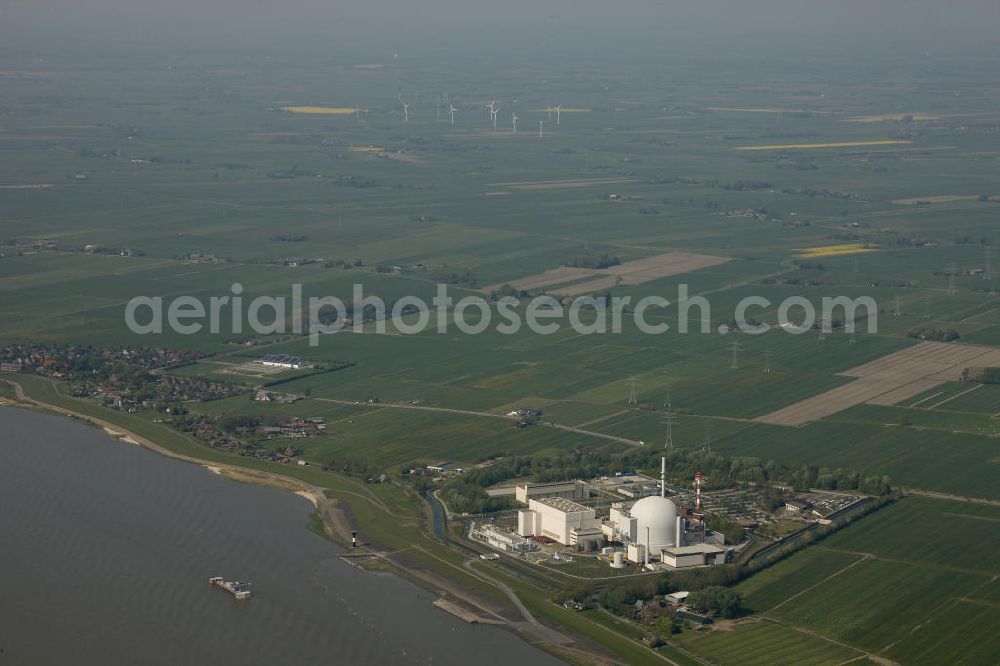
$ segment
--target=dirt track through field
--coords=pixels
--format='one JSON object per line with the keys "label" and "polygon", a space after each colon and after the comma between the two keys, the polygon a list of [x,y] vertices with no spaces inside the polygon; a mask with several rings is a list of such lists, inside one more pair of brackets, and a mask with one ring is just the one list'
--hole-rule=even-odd
{"label": "dirt track through field", "polygon": [[840,376],[858,378],[852,382],[754,419],[759,422],[777,425],[798,426],[827,417],[859,404],[893,405],[947,382],[960,380],[963,369],[971,367],[1000,367],[1000,350],[989,347],[933,342],[923,342],[914,346],[845,371]]}
{"label": "dirt track through field", "polygon": [[519,190],[538,190],[571,189],[601,185],[607,185],[634,182],[638,179],[623,177],[614,177],[612,178],[603,178],[556,180],[524,181],[490,183],[490,187],[507,187]]}
{"label": "dirt track through field", "polygon": [[[565,266],[508,282],[517,290],[537,290],[556,285],[567,285],[547,290],[565,296],[574,296],[602,291],[618,285],[638,285],[658,279],[718,265],[728,262],[730,258],[674,251],[624,263],[604,269],[579,268]],[[485,291],[498,291],[504,284],[486,286]]]}

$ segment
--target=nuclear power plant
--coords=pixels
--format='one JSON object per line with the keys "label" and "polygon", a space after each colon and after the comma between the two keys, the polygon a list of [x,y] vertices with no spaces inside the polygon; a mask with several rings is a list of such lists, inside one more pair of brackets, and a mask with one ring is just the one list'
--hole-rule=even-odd
{"label": "nuclear power plant", "polygon": [[673,568],[710,565],[724,559],[725,550],[723,537],[716,533],[706,538],[703,524],[699,530],[700,538],[698,543],[687,544],[688,519],[678,514],[677,505],[666,496],[666,457],[661,462],[660,495],[642,498],[632,504],[618,503],[612,505],[608,520],[603,523],[602,530],[608,540],[620,542],[625,546],[628,561],[649,567],[656,564]]}
{"label": "nuclear power plant", "polygon": [[[633,502],[614,502],[606,519],[598,518],[597,511],[574,500],[582,498],[580,481],[557,484],[526,484],[517,488],[517,499],[529,506],[517,512],[517,536],[542,544],[558,544],[564,546],[574,546],[583,551],[596,551],[606,544],[616,544],[601,550],[610,559],[612,568],[625,568],[625,560],[649,568],[682,568],[711,565],[725,560],[724,540],[721,534],[706,530],[699,514],[681,515],[675,503],[666,496],[666,458],[662,458],[658,494],[644,497]],[[701,481],[700,473],[697,481],[699,506]]]}

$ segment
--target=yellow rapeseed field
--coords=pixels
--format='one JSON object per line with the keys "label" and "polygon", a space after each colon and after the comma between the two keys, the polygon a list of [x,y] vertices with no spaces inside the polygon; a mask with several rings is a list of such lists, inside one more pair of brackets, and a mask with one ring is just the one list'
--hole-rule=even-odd
{"label": "yellow rapeseed field", "polygon": [[355,109],[346,107],[332,107],[310,106],[288,106],[281,109],[292,113],[307,114],[330,115],[347,115],[355,113]]}
{"label": "yellow rapeseed field", "polygon": [[736,147],[736,150],[747,151],[784,150],[795,149],[817,149],[824,148],[857,147],[911,144],[913,141],[903,140],[879,140],[873,141],[836,142],[830,143],[798,144],[751,146]]}
{"label": "yellow rapeseed field", "polygon": [[877,251],[878,247],[859,243],[853,244],[844,244],[829,246],[806,248],[798,250],[798,256],[804,258],[826,257],[869,252]]}

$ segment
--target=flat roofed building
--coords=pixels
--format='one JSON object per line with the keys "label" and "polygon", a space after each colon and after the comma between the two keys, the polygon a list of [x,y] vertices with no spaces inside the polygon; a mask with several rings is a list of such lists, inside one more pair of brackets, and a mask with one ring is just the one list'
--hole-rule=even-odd
{"label": "flat roofed building", "polygon": [[671,593],[665,596],[665,599],[671,604],[676,606],[683,604],[686,600],[690,593],[689,591],[676,591],[678,592]]}
{"label": "flat roofed building", "polygon": [[300,358],[284,354],[273,354],[262,357],[258,362],[265,366],[272,367],[276,367],[292,369],[299,369],[307,367],[311,367],[308,362]]}
{"label": "flat roofed building", "polygon": [[664,565],[674,568],[683,568],[714,565],[725,559],[725,549],[715,545],[706,543],[686,546],[665,548],[661,549],[661,561]]}
{"label": "flat roofed building", "polygon": [[518,512],[518,532],[522,537],[537,536],[547,537],[563,545],[576,545],[574,530],[578,539],[583,536],[587,540],[597,540],[601,534],[601,522],[596,516],[596,512],[592,509],[565,498],[551,497],[547,498],[529,500],[529,508]]}
{"label": "flat roofed building", "polygon": [[600,528],[592,528],[587,527],[583,528],[572,528],[569,535],[570,541],[569,545],[577,546],[585,551],[596,551],[604,543],[604,534]]}
{"label": "flat roofed building", "polygon": [[515,491],[515,499],[522,504],[528,504],[530,499],[536,499],[546,497],[555,497],[573,500],[587,499],[589,495],[589,487],[587,483],[577,480],[563,482],[535,483],[527,483],[517,484]]}

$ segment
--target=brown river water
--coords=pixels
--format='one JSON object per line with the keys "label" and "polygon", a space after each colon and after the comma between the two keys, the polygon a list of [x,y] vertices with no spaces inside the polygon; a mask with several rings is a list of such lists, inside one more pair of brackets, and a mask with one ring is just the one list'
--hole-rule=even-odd
{"label": "brown river water", "polygon": [[[113,440],[100,431],[62,418],[0,406],[0,666],[71,665],[80,666],[207,664],[272,665],[351,664],[454,664],[515,662],[521,665],[562,663],[500,628],[466,624],[431,606],[434,595],[394,576],[365,573],[337,560],[340,548],[305,529],[313,505],[288,492],[230,481],[194,464],[167,459],[138,447]],[[214,575],[251,582],[256,596],[247,602],[238,602],[206,581]]]}

